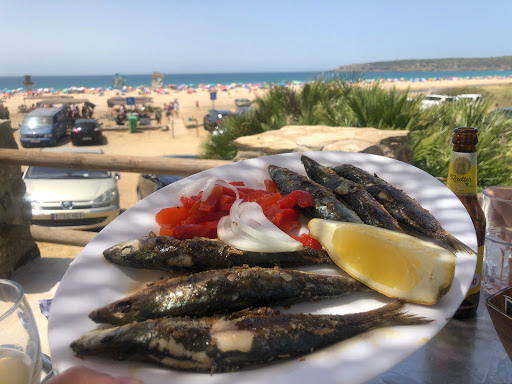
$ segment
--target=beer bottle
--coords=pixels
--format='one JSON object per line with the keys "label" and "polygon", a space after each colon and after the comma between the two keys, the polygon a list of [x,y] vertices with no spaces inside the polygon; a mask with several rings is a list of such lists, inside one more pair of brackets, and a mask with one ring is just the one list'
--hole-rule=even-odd
{"label": "beer bottle", "polygon": [[460,127],[454,129],[453,142],[453,149],[450,162],[447,185],[457,196],[461,201],[468,212],[473,222],[476,232],[478,249],[476,269],[469,291],[454,316],[456,318],[467,318],[475,315],[479,302],[485,235],[485,228],[486,224],[485,217],[478,200],[477,193],[477,162],[476,145],[478,141],[478,129],[469,127]]}

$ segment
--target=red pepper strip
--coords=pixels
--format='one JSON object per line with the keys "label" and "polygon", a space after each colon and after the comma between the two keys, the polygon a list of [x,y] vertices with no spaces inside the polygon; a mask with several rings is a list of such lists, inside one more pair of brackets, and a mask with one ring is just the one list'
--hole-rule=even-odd
{"label": "red pepper strip", "polygon": [[173,232],[173,229],[171,228],[167,228],[161,227],[159,232],[159,236],[172,236]]}
{"label": "red pepper strip", "polygon": [[272,205],[276,205],[276,204],[282,197],[279,193],[275,193],[271,195],[266,197],[263,197],[258,201],[257,202],[262,208],[264,210],[268,207]]}
{"label": "red pepper strip", "polygon": [[173,227],[177,225],[182,224],[185,219],[189,216],[189,209],[181,206],[176,207],[164,208],[157,213],[155,217],[157,223],[161,226],[169,227]]}
{"label": "red pepper strip", "polygon": [[192,216],[189,216],[188,218],[184,220],[182,224],[184,225],[193,224],[206,223],[204,222],[216,221],[220,220],[220,218],[224,216],[229,215],[229,211],[217,211],[207,214],[200,214]]}
{"label": "red pepper strip", "polygon": [[275,193],[279,193],[279,191],[275,183],[270,179],[263,180],[266,187],[266,191]]}
{"label": "red pepper strip", "polygon": [[278,202],[278,205],[282,208],[292,208],[296,206],[294,205],[298,205],[302,208],[314,206],[314,200],[310,193],[300,190],[298,190],[291,193]]}
{"label": "red pepper strip", "polygon": [[214,186],[210,194],[207,199],[203,202],[202,201],[199,210],[204,213],[210,213],[214,212],[216,206],[218,202],[218,201],[223,194],[224,193],[222,187],[218,186]]}
{"label": "red pepper strip", "polygon": [[257,202],[261,199],[263,199],[272,195],[274,194],[263,190],[256,190],[256,191],[249,193],[244,199],[244,201],[249,202]]}
{"label": "red pepper strip", "polygon": [[224,194],[223,194],[218,201],[216,209],[219,210],[229,211],[232,205],[235,200],[235,197]]}
{"label": "red pepper strip", "polygon": [[235,197],[236,199],[236,194],[234,190],[227,187],[222,187],[223,189],[224,194],[228,196]]}
{"label": "red pepper strip", "polygon": [[242,188],[238,187],[237,189],[239,193],[248,194],[258,191],[259,190],[243,187]]}
{"label": "red pepper strip", "polygon": [[197,200],[195,200],[192,198],[187,197],[183,196],[179,198],[182,204],[185,208],[190,209]]}
{"label": "red pepper strip", "polygon": [[296,221],[301,213],[293,209],[280,209],[277,205],[273,204],[264,211],[265,216],[274,224],[278,227],[286,222],[292,221]]}
{"label": "red pepper strip", "polygon": [[284,232],[288,234],[293,231],[297,229],[301,228],[301,223],[298,221],[288,221],[290,222],[285,222],[278,227]]}
{"label": "red pepper strip", "polygon": [[218,221],[211,221],[213,222],[208,222],[197,224],[180,225],[174,228],[172,233],[174,238],[179,239],[189,239],[197,236],[210,238],[213,239],[217,237],[217,229]]}
{"label": "red pepper strip", "polygon": [[228,183],[234,186],[245,186],[245,183],[241,181],[232,181],[234,182],[230,182]]}
{"label": "red pepper strip", "polygon": [[316,249],[322,249],[322,247],[321,243],[309,235],[304,233],[299,237],[295,236],[291,237],[305,245],[304,246]]}

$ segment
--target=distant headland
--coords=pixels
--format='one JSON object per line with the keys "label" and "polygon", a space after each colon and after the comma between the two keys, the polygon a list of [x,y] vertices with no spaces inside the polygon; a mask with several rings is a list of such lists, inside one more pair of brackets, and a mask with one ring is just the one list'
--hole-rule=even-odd
{"label": "distant headland", "polygon": [[415,59],[375,62],[362,64],[353,64],[339,67],[333,70],[335,72],[406,72],[413,71],[422,72],[445,71],[463,71],[512,70],[512,56],[505,56],[501,57],[477,58],[455,58],[433,59]]}

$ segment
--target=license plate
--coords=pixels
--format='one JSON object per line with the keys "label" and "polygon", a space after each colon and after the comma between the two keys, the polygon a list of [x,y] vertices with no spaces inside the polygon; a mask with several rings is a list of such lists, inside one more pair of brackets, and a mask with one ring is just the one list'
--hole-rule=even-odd
{"label": "license plate", "polygon": [[31,143],[40,143],[40,142],[39,138],[38,140],[31,140]]}
{"label": "license plate", "polygon": [[94,138],[90,137],[83,137],[82,140],[85,141],[90,141]]}
{"label": "license plate", "polygon": [[78,212],[65,212],[67,213],[62,213],[52,214],[51,216],[52,220],[57,220],[76,219],[83,219],[84,217],[84,213]]}

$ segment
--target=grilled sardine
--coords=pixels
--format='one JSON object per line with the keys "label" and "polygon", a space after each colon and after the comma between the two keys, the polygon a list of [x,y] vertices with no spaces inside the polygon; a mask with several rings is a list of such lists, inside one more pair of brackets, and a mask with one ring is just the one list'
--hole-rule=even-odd
{"label": "grilled sardine", "polygon": [[111,359],[124,360],[128,359],[151,362],[175,369],[208,372],[233,371],[246,366],[266,364],[273,361],[288,359],[303,355],[344,340],[374,328],[401,325],[425,324],[431,321],[424,318],[399,312],[404,304],[398,301],[372,311],[342,315],[282,314],[268,308],[260,308],[256,310],[247,310],[224,317],[188,318],[167,318],[128,324],[120,327],[91,331],[72,343],[71,347],[78,356],[103,356]]}
{"label": "grilled sardine", "polygon": [[317,218],[356,223],[363,223],[356,213],[342,202],[338,200],[332,191],[313,181],[308,178],[286,168],[279,167],[271,164],[268,168],[269,174],[279,190],[285,194],[288,194],[296,190],[305,190],[311,194],[315,202],[314,207],[302,208],[305,215],[310,218]]}
{"label": "grilled sardine", "polygon": [[370,225],[380,227],[399,232],[403,232],[397,221],[387,211],[362,185],[346,179],[340,176],[330,167],[323,166],[314,160],[308,157],[303,155],[301,159],[307,174],[311,179],[325,187],[334,191],[335,195],[355,211],[364,223]]}
{"label": "grilled sardine", "polygon": [[328,298],[334,298],[370,290],[369,288],[351,277],[331,276],[277,268],[237,267],[235,268],[202,272],[190,275],[171,278],[157,282],[132,295],[93,311],[89,316],[95,322],[119,325],[131,322],[168,316],[208,316],[218,313],[228,313],[250,307],[285,305]]}
{"label": "grilled sardine", "polygon": [[219,240],[196,237],[192,239],[176,239],[166,236],[157,236],[151,232],[149,237],[124,242],[109,248],[103,252],[104,257],[111,262],[120,265],[136,268],[162,270],[170,272],[177,271],[202,271],[214,269],[220,269],[246,265],[264,267],[293,267],[318,264],[333,264],[325,250],[318,250],[306,247],[298,251],[269,253],[245,251],[234,248]]}
{"label": "grilled sardine", "polygon": [[433,239],[437,240],[440,245],[452,251],[463,251],[469,253],[474,253],[470,248],[461,242],[443,228],[434,216],[401,190],[392,186],[382,179],[350,164],[345,164],[334,167],[334,171],[341,176],[363,185],[371,195],[375,197],[398,222],[412,228],[422,234]]}

